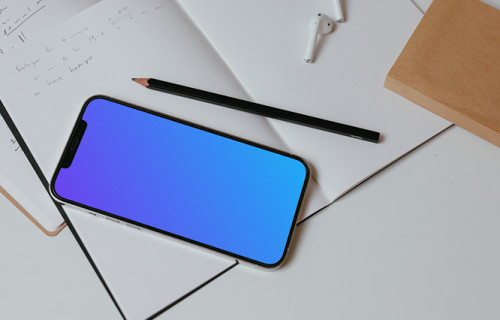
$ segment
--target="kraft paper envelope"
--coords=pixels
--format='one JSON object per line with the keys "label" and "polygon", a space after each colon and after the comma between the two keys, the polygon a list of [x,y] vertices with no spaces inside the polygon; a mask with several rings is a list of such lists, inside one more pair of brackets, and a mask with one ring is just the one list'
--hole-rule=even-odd
{"label": "kraft paper envelope", "polygon": [[429,8],[387,76],[384,86],[423,107],[500,147],[500,11],[478,0],[435,0]]}

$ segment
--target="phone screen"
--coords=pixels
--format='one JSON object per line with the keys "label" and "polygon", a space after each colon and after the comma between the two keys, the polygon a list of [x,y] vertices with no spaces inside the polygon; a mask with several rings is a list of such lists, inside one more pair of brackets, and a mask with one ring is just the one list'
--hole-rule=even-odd
{"label": "phone screen", "polygon": [[199,244],[263,266],[276,266],[281,262],[287,249],[309,175],[308,167],[300,158],[182,121],[105,97],[93,97],[86,102],[52,181],[51,190],[57,199],[153,230]]}

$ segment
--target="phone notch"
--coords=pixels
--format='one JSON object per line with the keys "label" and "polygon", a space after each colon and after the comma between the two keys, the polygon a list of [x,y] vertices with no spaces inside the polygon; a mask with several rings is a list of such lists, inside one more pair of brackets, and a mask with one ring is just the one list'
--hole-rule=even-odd
{"label": "phone notch", "polygon": [[83,120],[80,120],[68,144],[63,157],[61,165],[62,168],[69,168],[71,165],[75,156],[82,139],[87,127],[87,122]]}

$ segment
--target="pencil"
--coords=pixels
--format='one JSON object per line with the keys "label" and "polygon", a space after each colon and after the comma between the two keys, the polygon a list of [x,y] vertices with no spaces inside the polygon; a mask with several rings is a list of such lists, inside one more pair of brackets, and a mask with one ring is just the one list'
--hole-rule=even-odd
{"label": "pencil", "polygon": [[330,132],[337,134],[375,143],[378,143],[381,133],[373,131],[331,121],[289,111],[252,102],[197,89],[172,83],[150,78],[132,78],[133,81],[147,88],[189,98],[204,102],[206,102],[221,106],[251,113],[276,119]]}

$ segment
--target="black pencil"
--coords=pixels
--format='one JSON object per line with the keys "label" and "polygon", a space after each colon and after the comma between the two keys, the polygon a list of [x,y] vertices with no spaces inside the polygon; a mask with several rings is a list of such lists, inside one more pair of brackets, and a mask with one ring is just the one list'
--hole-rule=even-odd
{"label": "black pencil", "polygon": [[255,103],[248,101],[218,94],[155,79],[149,78],[133,78],[131,79],[147,88],[185,97],[234,109],[298,124],[358,139],[375,143],[379,143],[380,133],[365,129],[326,120],[277,108]]}

